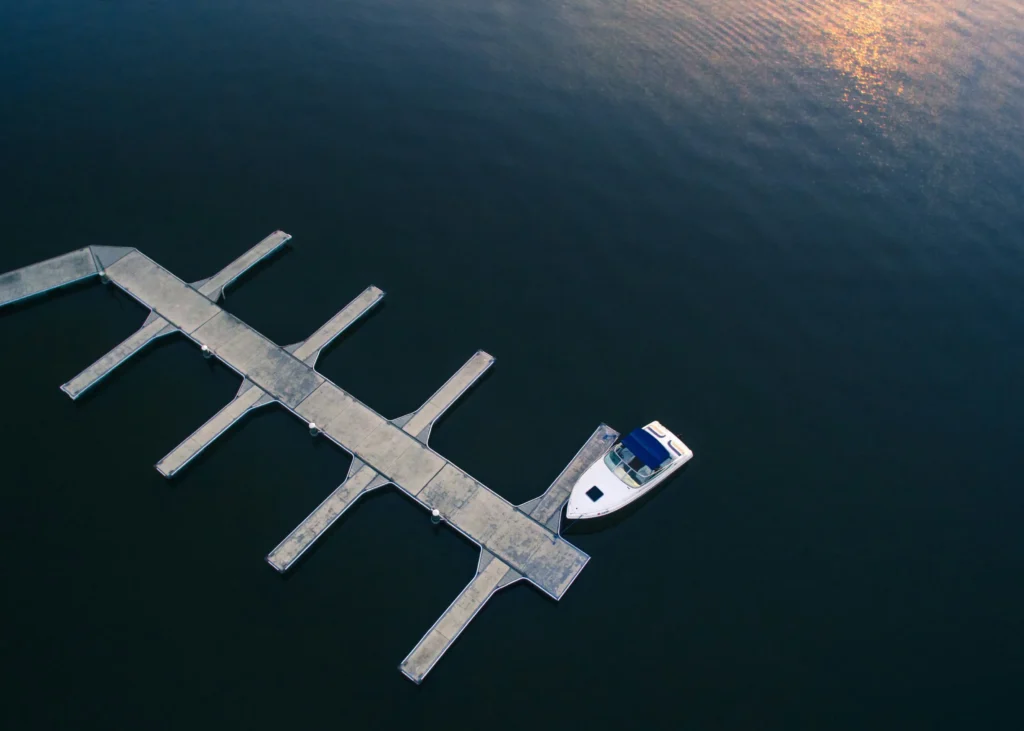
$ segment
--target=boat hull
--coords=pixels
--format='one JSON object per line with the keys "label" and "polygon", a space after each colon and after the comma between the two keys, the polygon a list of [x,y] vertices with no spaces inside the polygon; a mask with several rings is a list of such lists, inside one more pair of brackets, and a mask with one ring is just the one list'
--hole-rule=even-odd
{"label": "boat hull", "polygon": [[639,486],[633,486],[627,483],[615,473],[606,461],[607,453],[598,458],[581,476],[571,491],[566,510],[566,517],[571,520],[588,519],[602,517],[626,507],[654,489],[692,458],[692,451],[676,437],[657,422],[653,422],[644,429],[670,449],[674,458],[645,483]]}

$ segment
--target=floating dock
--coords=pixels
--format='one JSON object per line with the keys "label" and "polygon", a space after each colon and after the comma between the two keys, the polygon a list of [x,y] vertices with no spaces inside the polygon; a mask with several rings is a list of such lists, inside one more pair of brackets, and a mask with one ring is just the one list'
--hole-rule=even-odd
{"label": "floating dock", "polygon": [[197,344],[205,356],[217,358],[243,378],[237,396],[155,466],[166,477],[172,477],[250,410],[277,403],[303,421],[314,435],[322,435],[353,456],[347,478],[265,558],[278,572],[288,571],[311,545],[364,493],[391,484],[482,548],[476,575],[399,666],[405,675],[419,684],[494,592],[519,580],[528,581],[556,600],[561,598],[588,562],[589,556],[559,536],[561,511],[578,476],[613,445],[618,433],[603,424],[595,431],[559,477],[541,496],[520,506],[513,505],[427,446],[432,426],[491,366],[495,358],[479,350],[417,411],[389,421],[320,374],[315,367],[320,351],[382,299],[384,292],[370,286],[306,340],[286,347],[277,345],[219,306],[225,289],[249,269],[282,247],[291,236],[276,231],[211,278],[188,285],[134,248],[90,247],[0,276],[0,307],[95,276],[115,285],[151,310],[141,329],[61,388],[74,400],[155,339],[179,332]]}

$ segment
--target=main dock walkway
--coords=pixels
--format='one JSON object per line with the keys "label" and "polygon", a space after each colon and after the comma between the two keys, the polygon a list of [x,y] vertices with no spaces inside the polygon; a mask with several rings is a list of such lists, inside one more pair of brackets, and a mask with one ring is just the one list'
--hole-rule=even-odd
{"label": "main dock walkway", "polygon": [[369,287],[304,342],[281,348],[217,305],[227,287],[250,268],[277,250],[291,237],[277,231],[213,277],[190,286],[135,249],[92,247],[0,276],[0,306],[96,275],[110,281],[151,310],[140,330],[61,388],[75,399],[155,339],[178,331],[240,375],[243,381],[235,398],[156,465],[167,478],[175,475],[230,426],[254,409],[276,402],[354,457],[346,480],[266,557],[269,564],[284,573],[362,494],[391,483],[429,511],[436,511],[449,525],[482,548],[477,574],[401,664],[402,673],[419,683],[494,592],[518,580],[528,580],[550,596],[559,600],[585,566],[590,557],[558,535],[561,511],[572,485],[585,468],[610,447],[617,432],[601,425],[543,496],[516,507],[427,446],[432,426],[494,363],[493,357],[480,350],[417,411],[391,422],[315,371],[319,352],[383,298],[381,290]]}

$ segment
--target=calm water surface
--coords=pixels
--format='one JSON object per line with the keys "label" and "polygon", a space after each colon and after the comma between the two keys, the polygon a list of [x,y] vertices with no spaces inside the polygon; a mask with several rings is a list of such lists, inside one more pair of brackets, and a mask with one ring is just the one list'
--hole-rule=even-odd
{"label": "calm water surface", "polygon": [[476,551],[396,492],[377,493],[344,518],[290,577],[281,578],[261,560],[344,476],[348,459],[280,410],[254,416],[171,483],[151,466],[235,394],[238,379],[178,337],[155,347],[77,404],[57,387],[129,334],[146,315],[130,300],[96,283],[0,312],[3,595],[0,601],[4,729],[382,728],[1021,729],[1020,692],[1024,684],[1024,387],[1024,8],[1013,0],[670,0],[666,2],[455,0],[28,0],[0,6],[0,159],[3,169],[1,272],[89,244],[136,246],[187,280],[205,278],[277,227],[295,235],[293,247],[228,294],[226,307],[281,344],[300,341],[371,282],[387,290],[386,304],[321,359],[323,372],[389,417],[412,411],[479,347],[498,356],[496,369],[436,428],[432,446],[515,503],[540,494],[601,420],[623,430],[657,418],[679,433],[698,455],[685,472],[620,522],[574,525],[568,535],[594,559],[560,604],[523,585],[496,596],[420,688],[395,668],[473,573]]}

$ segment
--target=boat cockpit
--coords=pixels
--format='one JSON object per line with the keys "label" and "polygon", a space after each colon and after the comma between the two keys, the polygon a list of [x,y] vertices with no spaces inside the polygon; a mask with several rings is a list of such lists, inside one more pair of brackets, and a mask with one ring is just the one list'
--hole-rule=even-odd
{"label": "boat cockpit", "polygon": [[615,445],[605,457],[605,464],[611,472],[629,487],[639,488],[656,476],[671,462],[672,458],[667,449],[654,437],[643,429],[638,429],[628,435]]}

